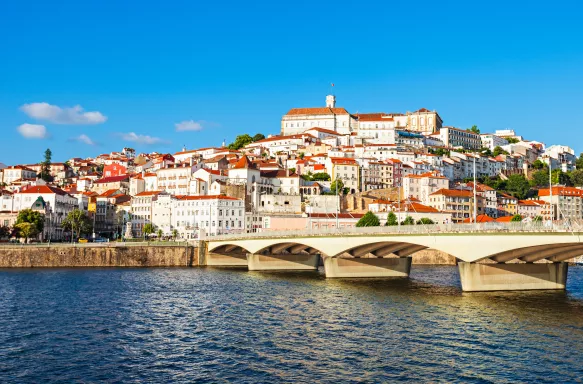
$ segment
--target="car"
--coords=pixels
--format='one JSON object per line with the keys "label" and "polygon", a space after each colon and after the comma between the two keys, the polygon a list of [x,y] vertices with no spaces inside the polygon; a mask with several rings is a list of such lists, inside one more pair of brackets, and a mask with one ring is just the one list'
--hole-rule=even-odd
{"label": "car", "polygon": [[88,239],[84,238],[79,238],[78,241],[80,243],[88,243],[89,241]]}
{"label": "car", "polygon": [[94,241],[96,243],[104,243],[109,241],[108,239],[104,238],[95,238]]}

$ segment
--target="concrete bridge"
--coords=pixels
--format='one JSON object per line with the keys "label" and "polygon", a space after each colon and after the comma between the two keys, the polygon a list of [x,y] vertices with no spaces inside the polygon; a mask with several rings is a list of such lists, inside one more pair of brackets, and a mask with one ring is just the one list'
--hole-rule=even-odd
{"label": "concrete bridge", "polygon": [[274,232],[232,235],[210,238],[204,241],[206,248],[203,264],[210,266],[241,266],[253,270],[316,270],[321,257],[323,260],[326,278],[393,277],[408,277],[415,252],[427,249],[436,249],[457,258],[462,287],[464,291],[517,290],[542,289],[565,289],[567,278],[568,260],[583,254],[582,232],[575,232],[572,228],[556,227],[549,228],[535,223],[514,223],[502,225],[498,222],[466,225],[436,225],[426,226],[349,228],[336,230]]}

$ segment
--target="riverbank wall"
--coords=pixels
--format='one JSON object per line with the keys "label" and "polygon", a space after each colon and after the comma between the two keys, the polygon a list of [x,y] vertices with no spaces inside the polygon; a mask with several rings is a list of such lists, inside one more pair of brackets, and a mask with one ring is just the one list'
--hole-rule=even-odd
{"label": "riverbank wall", "polygon": [[199,265],[199,258],[198,247],[194,246],[91,246],[35,246],[28,245],[24,246],[0,246],[0,268],[56,268],[79,267],[190,267]]}
{"label": "riverbank wall", "polygon": [[[189,267],[206,266],[206,247],[203,241],[202,246],[196,245],[173,246],[165,245],[114,245],[99,246],[83,245],[54,245],[50,247],[46,245],[6,246],[0,247],[0,268],[58,268],[81,267]],[[429,249],[415,253],[412,258],[412,265],[456,265],[456,259],[444,252]]]}

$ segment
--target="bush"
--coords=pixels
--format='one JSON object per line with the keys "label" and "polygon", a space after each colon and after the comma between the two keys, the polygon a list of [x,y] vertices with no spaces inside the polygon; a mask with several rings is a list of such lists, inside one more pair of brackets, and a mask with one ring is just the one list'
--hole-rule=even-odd
{"label": "bush", "polygon": [[415,221],[414,220],[411,216],[407,216],[401,223],[401,225],[414,225]]}
{"label": "bush", "polygon": [[398,224],[397,216],[392,212],[390,212],[387,217],[387,220],[385,226],[397,226]]}
{"label": "bush", "polygon": [[421,218],[415,223],[418,224],[428,224],[426,225],[434,224],[434,221],[428,218]]}
{"label": "bush", "polygon": [[380,224],[378,217],[371,212],[369,211],[357,222],[356,227],[366,227],[379,226]]}

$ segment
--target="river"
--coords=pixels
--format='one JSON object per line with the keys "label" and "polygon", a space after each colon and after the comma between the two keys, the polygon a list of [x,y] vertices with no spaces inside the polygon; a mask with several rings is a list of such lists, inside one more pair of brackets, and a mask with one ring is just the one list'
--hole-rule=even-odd
{"label": "river", "polygon": [[410,280],[327,280],[318,273],[255,273],[235,270],[193,269],[22,269],[0,270],[0,377],[2,382],[208,382],[275,383],[280,382],[331,383],[412,381],[485,383],[537,382],[562,383],[580,380],[583,375],[583,267],[570,267],[567,292],[526,292],[462,293],[456,267],[425,267],[414,265]]}

